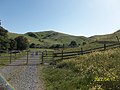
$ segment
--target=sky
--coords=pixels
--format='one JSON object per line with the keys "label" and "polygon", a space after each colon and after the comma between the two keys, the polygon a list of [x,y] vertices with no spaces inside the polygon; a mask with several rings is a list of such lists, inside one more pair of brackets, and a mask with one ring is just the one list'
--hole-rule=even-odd
{"label": "sky", "polygon": [[20,33],[22,34],[28,32],[35,32],[53,30],[53,31],[62,32],[68,34],[79,36],[85,36],[90,37],[88,36],[107,34],[112,33],[120,29],[120,0],[0,0],[0,19],[2,23],[2,26],[8,30],[9,32]]}

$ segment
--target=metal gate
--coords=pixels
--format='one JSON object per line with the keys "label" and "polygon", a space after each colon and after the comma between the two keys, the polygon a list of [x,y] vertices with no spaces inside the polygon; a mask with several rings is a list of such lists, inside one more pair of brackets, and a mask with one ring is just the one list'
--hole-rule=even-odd
{"label": "metal gate", "polygon": [[41,64],[42,60],[41,59],[41,52],[39,51],[23,51],[15,50],[13,51],[1,51],[0,54],[0,65],[36,65]]}

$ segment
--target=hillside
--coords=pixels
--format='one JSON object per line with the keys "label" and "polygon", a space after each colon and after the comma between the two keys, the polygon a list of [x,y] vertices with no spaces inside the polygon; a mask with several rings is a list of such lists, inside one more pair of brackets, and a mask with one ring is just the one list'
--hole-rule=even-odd
{"label": "hillside", "polygon": [[120,30],[117,31],[111,34],[101,35],[96,35],[89,38],[95,41],[108,41],[117,42],[118,41],[116,37],[117,35],[120,40],[120,36],[119,38],[120,34]]}
{"label": "hillside", "polygon": [[25,36],[30,42],[31,43],[36,43],[36,44],[40,43],[38,40],[38,39],[28,36],[24,34],[20,34],[8,32],[8,36],[9,38],[13,38],[13,39],[17,37],[18,36]]}
{"label": "hillside", "polygon": [[74,36],[70,35],[57,32],[53,31],[44,31],[42,32],[29,32],[24,34],[10,33],[9,31],[8,36],[10,38],[14,38],[21,35],[27,37],[30,42],[31,43],[40,44],[42,46],[48,46],[48,47],[54,44],[58,44],[63,45],[63,44],[67,45],[71,43],[70,42],[74,40],[75,42],[76,40],[77,44],[82,44],[84,42],[88,43],[89,41],[89,39],[83,36]]}
{"label": "hillside", "polygon": [[75,36],[66,34],[53,31],[49,31],[37,32],[28,32],[24,34],[20,34],[12,33],[9,32],[8,34],[9,38],[14,38],[20,35],[27,37],[31,44],[32,43],[38,44],[42,46],[49,47],[54,44],[57,44],[64,45],[62,44],[66,45],[70,44],[70,42],[74,40],[75,42],[76,40],[77,44],[82,45],[84,41],[86,43],[87,43],[85,46],[85,48],[89,46],[89,47],[93,47],[97,45],[98,46],[102,45],[101,44],[103,45],[103,43],[113,43],[118,42],[118,39],[116,37],[117,35],[119,39],[120,37],[119,37],[120,35],[120,30],[117,31],[111,34],[102,35],[98,35],[92,36],[88,38],[83,36]]}
{"label": "hillside", "polygon": [[55,43],[64,44],[62,43],[67,44],[68,44],[73,40],[79,43],[83,42],[84,41],[88,42],[88,38],[81,36],[74,36],[70,35],[57,32],[53,31],[46,31],[42,32],[29,32],[24,35],[27,35],[34,38],[39,39],[39,41],[43,41],[47,42],[51,44]]}

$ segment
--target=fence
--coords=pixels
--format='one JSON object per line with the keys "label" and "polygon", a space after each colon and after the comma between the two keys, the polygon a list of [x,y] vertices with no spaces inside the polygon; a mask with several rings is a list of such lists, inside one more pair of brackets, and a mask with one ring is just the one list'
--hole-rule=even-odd
{"label": "fence", "polygon": [[83,48],[81,48],[81,49],[77,51],[65,52],[63,50],[60,52],[50,51],[46,51],[46,50],[42,52],[40,51],[33,51],[35,52],[29,51],[22,51],[22,52],[18,50],[10,51],[2,51],[1,49],[0,54],[0,65],[9,64],[10,64],[16,60],[17,59],[19,59],[19,62],[22,62],[27,64],[30,63],[28,64],[32,63],[30,64],[36,63],[34,64],[38,64],[42,63],[41,64],[45,63],[56,64],[57,61],[60,61],[64,59],[67,59],[75,57],[79,55],[87,54],[92,52],[99,51],[104,51],[109,49],[114,48],[120,47],[120,43],[115,43],[117,44],[108,44],[110,45],[104,44],[103,47],[92,48],[92,49],[83,50]]}
{"label": "fence", "polygon": [[[76,56],[86,54],[97,51],[104,51],[109,49],[116,48],[120,47],[120,43],[114,43],[116,44],[112,44],[106,45],[108,44],[103,44],[103,46],[101,47],[94,48],[85,50],[84,51],[82,47],[81,50],[77,51],[69,52],[64,52],[63,50],[60,52],[54,52],[54,51],[49,54],[44,54],[46,53],[50,53],[46,51],[44,51],[42,53],[42,57],[41,55],[42,61],[42,63],[48,62],[51,63],[51,62],[55,64],[57,62],[55,61],[60,61],[64,59],[67,59],[72,58]],[[46,60],[46,58],[51,58],[51,60]]]}
{"label": "fence", "polygon": [[4,50],[0,50],[0,65],[6,65],[10,64],[16,60],[17,59],[21,59],[19,58],[24,57],[24,59],[27,59],[25,60],[27,64],[28,63],[28,59],[29,51],[24,51],[16,50],[10,51]]}

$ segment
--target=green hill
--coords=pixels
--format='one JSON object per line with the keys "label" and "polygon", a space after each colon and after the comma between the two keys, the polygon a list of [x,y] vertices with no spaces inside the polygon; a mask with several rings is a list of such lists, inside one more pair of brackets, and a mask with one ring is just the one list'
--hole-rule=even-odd
{"label": "green hill", "polygon": [[18,36],[25,36],[30,42],[31,43],[35,43],[36,44],[40,43],[38,40],[38,39],[31,37],[27,35],[23,34],[12,33],[8,32],[8,36],[9,38],[13,38],[13,39],[17,37]]}
{"label": "green hill", "polygon": [[25,34],[25,35],[38,39],[41,43],[41,41],[45,41],[46,43],[53,44],[54,43],[55,44],[59,43],[57,44],[64,44],[62,43],[67,44],[68,44],[73,40],[79,43],[82,43],[84,41],[88,42],[88,38],[81,36],[74,36],[70,35],[57,32],[53,31],[45,31],[43,32],[29,32]]}
{"label": "green hill", "polygon": [[111,34],[102,35],[98,35],[92,36],[88,38],[83,36],[75,36],[62,33],[53,31],[49,31],[37,32],[28,32],[24,34],[11,33],[9,32],[8,34],[9,38],[14,38],[21,35],[27,37],[31,44],[32,43],[38,44],[42,46],[43,46],[47,47],[45,46],[49,47],[54,44],[58,44],[63,45],[63,44],[67,45],[70,44],[71,41],[75,41],[78,43],[76,44],[82,45],[84,41],[86,43],[88,44],[85,45],[85,49],[87,47],[91,47],[100,46],[101,42],[103,44],[104,42],[109,43],[119,42],[118,41],[116,37],[116,35],[119,39],[120,37],[119,38],[120,34],[120,30],[117,31]]}
{"label": "green hill", "polygon": [[118,41],[116,37],[116,36],[120,39],[119,35],[120,37],[120,30],[117,31],[111,34],[101,35],[96,35],[89,38],[95,41],[106,41],[117,42]]}
{"label": "green hill", "polygon": [[74,36],[66,34],[53,31],[45,31],[41,32],[28,32],[24,34],[11,33],[9,32],[8,34],[9,38],[14,38],[21,35],[21,36],[25,36],[30,42],[31,43],[39,44],[43,46],[50,46],[54,44],[58,44],[63,45],[63,44],[67,45],[70,44],[71,41],[76,41],[78,45],[79,44],[82,44],[84,42],[88,43],[89,42],[89,38],[87,38],[83,36]]}

